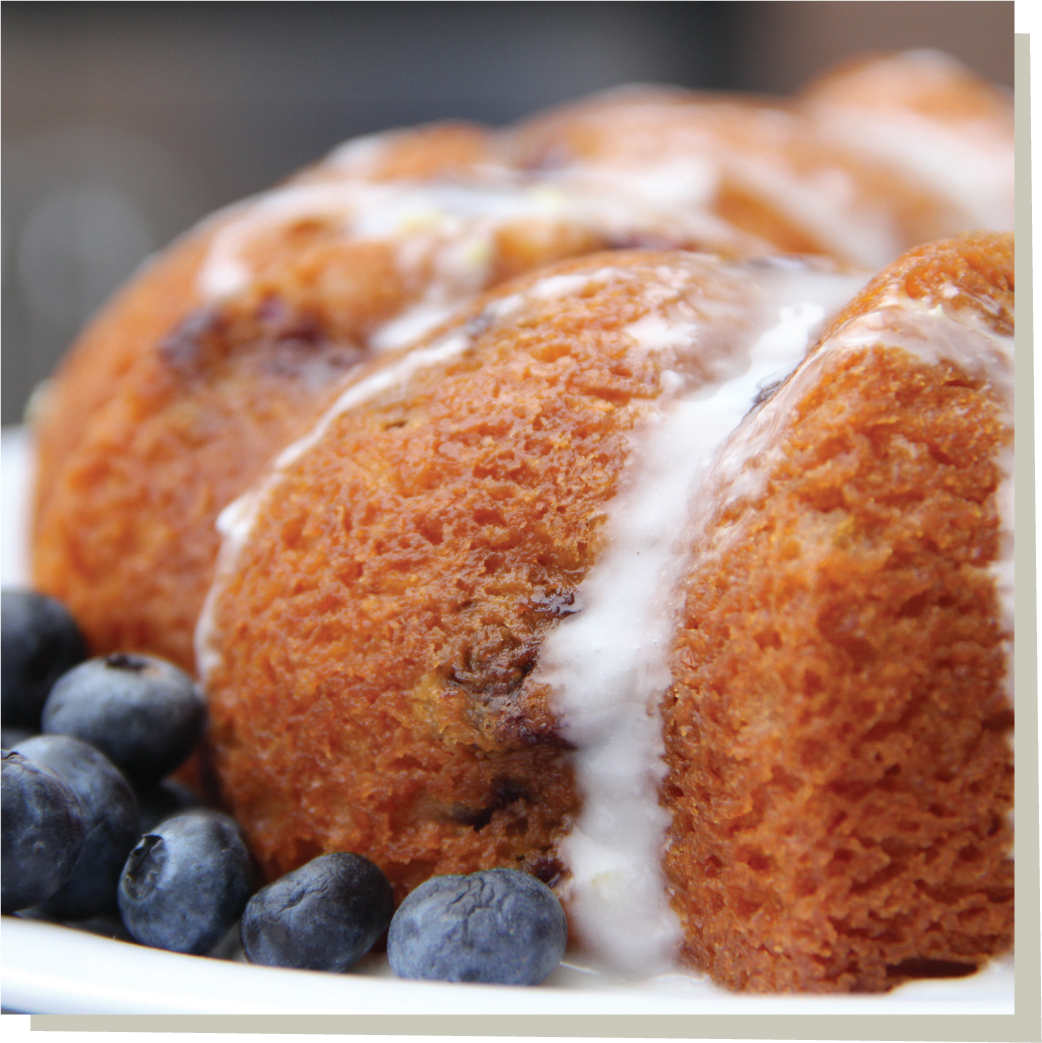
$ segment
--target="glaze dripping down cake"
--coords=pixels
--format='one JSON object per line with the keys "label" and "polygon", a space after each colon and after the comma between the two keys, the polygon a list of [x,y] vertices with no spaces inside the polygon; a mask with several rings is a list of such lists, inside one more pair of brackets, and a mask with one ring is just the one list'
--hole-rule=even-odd
{"label": "glaze dripping down cake", "polygon": [[[791,99],[773,100],[655,88],[618,89],[498,131],[458,123],[394,131],[348,143],[277,188],[219,212],[148,263],[87,328],[36,404],[37,467],[33,562],[35,581],[70,604],[95,648],[147,647],[192,667],[191,636],[219,548],[213,523],[220,508],[259,479],[272,456],[305,431],[312,416],[335,396],[337,382],[363,361],[421,336],[484,290],[549,263],[610,248],[699,249],[736,257],[798,252],[824,256],[872,272],[919,243],[976,229],[1012,229],[1012,106],[1009,98],[941,55],[888,56],[838,70]],[[868,146],[879,138],[920,145],[879,155]],[[853,123],[861,130],[856,149],[835,130]]]}
{"label": "glaze dripping down cake", "polygon": [[[1012,945],[1012,890],[1012,134],[1003,97],[946,60],[917,52],[842,69],[786,103],[641,88],[608,93],[501,131],[450,124],[355,141],[277,189],[215,216],[145,268],[83,335],[40,407],[34,560],[36,581],[80,612],[95,650],[134,647],[167,655],[200,672],[210,702],[209,752],[218,786],[268,876],[330,850],[358,851],[379,864],[401,897],[432,874],[517,865],[551,883],[565,900],[574,939],[630,973],[649,974],[679,961],[734,989],[875,991],[935,969],[968,970]],[[934,163],[839,133],[853,110],[867,126],[927,127]],[[937,179],[938,166],[969,151],[960,179]],[[908,105],[873,84],[905,77]]]}
{"label": "glaze dripping down cake", "polygon": [[755,988],[883,988],[920,960],[971,964],[1008,943],[1011,926],[1010,799],[1007,585],[1011,375],[1009,240],[978,239],[931,246],[902,260],[848,305],[805,359],[819,329],[856,291],[856,278],[793,262],[730,262],[688,253],[605,253],[531,276],[475,303],[453,327],[357,375],[304,439],[284,450],[261,485],[221,513],[224,549],[198,637],[220,779],[263,864],[278,873],[328,848],[366,849],[404,894],[432,873],[517,863],[560,886],[579,937],[645,971],[671,959],[677,946],[727,985]]}

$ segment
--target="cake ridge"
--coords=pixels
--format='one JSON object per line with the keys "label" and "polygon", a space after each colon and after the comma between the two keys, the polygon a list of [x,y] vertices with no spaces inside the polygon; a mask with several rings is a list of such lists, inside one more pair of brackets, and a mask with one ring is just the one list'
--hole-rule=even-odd
{"label": "cake ridge", "polygon": [[658,704],[672,683],[669,661],[672,629],[680,610],[677,600],[690,549],[688,514],[717,453],[765,385],[786,375],[806,354],[829,315],[847,300],[861,278],[789,267],[760,273],[763,284],[750,286],[741,321],[728,307],[696,323],[682,312],[673,343],[657,328],[652,341],[674,356],[701,349],[700,380],[668,368],[663,371],[661,403],[637,430],[616,497],[606,505],[606,545],[575,592],[576,611],[545,634],[531,680],[551,688],[551,704],[565,735],[577,749],[572,757],[584,806],[559,844],[559,851],[570,876],[562,886],[581,938],[594,943],[599,956],[621,969],[647,973],[671,967],[681,939],[679,922],[671,911],[659,860],[670,821],[658,798],[665,767]]}
{"label": "cake ridge", "polygon": [[956,65],[914,55],[843,72],[784,102],[647,88],[603,94],[499,131],[462,123],[406,128],[346,143],[284,184],[216,214],[147,268],[86,333],[41,409],[35,569],[41,587],[69,600],[99,652],[133,645],[196,666],[210,693],[209,759],[221,800],[239,817],[264,874],[273,877],[326,850],[355,850],[380,863],[400,897],[433,874],[510,864],[540,876],[565,898],[575,937],[604,946],[626,973],[653,973],[675,957],[734,989],[882,989],[941,963],[978,964],[1011,941],[1013,537],[1012,235],[959,233],[975,211],[920,168],[830,139],[825,110],[885,126],[896,101],[941,125],[931,149],[962,127],[981,160],[962,173],[994,184],[994,224],[1005,225],[1006,104]]}

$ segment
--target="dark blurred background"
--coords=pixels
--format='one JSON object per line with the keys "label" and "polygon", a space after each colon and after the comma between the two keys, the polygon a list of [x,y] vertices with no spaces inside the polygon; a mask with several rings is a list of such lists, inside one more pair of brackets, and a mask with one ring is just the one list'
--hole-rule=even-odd
{"label": "dark blurred background", "polygon": [[29,392],[50,370],[83,321],[146,256],[210,210],[265,186],[355,134],[437,118],[460,117],[498,125],[549,104],[608,86],[635,81],[769,92],[788,92],[840,58],[866,50],[923,47],[944,49],[999,84],[1013,84],[1013,3],[397,3],[135,4],[6,2],[2,9],[3,219],[2,422],[19,423]]}

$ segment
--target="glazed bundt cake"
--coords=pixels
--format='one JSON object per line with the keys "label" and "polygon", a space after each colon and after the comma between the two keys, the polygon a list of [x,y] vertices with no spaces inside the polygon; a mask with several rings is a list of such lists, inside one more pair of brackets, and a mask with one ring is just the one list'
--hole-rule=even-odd
{"label": "glazed bundt cake", "polygon": [[[407,352],[358,371],[306,438],[284,450],[262,483],[220,515],[226,543],[197,639],[223,791],[269,873],[283,872],[323,850],[365,850],[403,894],[433,873],[518,864],[561,888],[577,936],[645,971],[682,952],[728,986],[762,989],[880,989],[932,961],[971,965],[1009,945],[1012,930],[1011,797],[1008,594],[1012,289],[1011,240],[980,237],[929,246],[907,256],[854,297],[858,279],[797,261],[729,261],[687,253],[605,253],[534,274],[477,301],[454,323]],[[827,332],[802,362],[826,316],[837,313]]]}
{"label": "glazed bundt cake", "polygon": [[[70,604],[98,652],[129,646],[151,649],[192,667],[191,634],[211,576],[218,545],[212,524],[220,508],[256,480],[276,451],[303,432],[312,414],[334,396],[336,383],[364,359],[420,336],[483,290],[555,260],[614,248],[703,249],[735,257],[808,251],[875,270],[917,243],[979,227],[950,203],[935,178],[835,141],[834,121],[814,115],[855,92],[825,82],[808,96],[784,103],[656,89],[618,90],[496,133],[460,123],[393,132],[350,143],[282,186],[217,214],[147,266],[89,327],[36,405],[38,451],[33,560],[35,582]],[[964,71],[947,65],[931,74],[929,107],[907,86],[919,125],[948,129],[970,93],[979,100],[976,124],[992,126],[992,136],[966,134],[959,166],[981,200],[1010,194],[985,227],[1012,227],[1010,101]],[[891,91],[879,120],[888,128],[896,102]],[[864,68],[888,70],[899,59],[880,59]],[[874,119],[868,110],[856,122],[867,130]]]}
{"label": "glazed bundt cake", "polygon": [[[680,961],[735,989],[878,990],[934,969],[969,969],[1012,945],[1011,569],[1013,248],[1004,98],[955,67],[919,54],[846,69],[785,104],[647,88],[611,92],[498,132],[455,123],[356,140],[273,191],[217,214],[148,266],[88,329],[39,402],[33,568],[37,585],[71,605],[95,650],[151,650],[198,670],[211,702],[208,752],[220,791],[268,876],[335,849],[362,852],[386,871],[400,897],[433,874],[516,865],[553,884],[565,900],[574,938],[629,972],[645,974]],[[995,133],[966,134],[992,233],[921,165],[840,139],[838,110],[893,115],[894,96],[870,90],[875,69],[911,74],[924,65],[930,85],[908,93],[917,127],[934,119],[937,140],[959,139],[958,106]]]}

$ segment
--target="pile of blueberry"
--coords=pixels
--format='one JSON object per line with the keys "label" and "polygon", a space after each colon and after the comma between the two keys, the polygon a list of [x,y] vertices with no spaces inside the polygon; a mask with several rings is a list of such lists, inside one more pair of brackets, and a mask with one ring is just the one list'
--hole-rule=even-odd
{"label": "pile of blueberry", "polygon": [[564,955],[567,932],[564,912],[552,891],[536,878],[513,869],[492,869],[465,876],[436,876],[415,890],[395,909],[391,885],[378,867],[359,854],[327,853],[258,890],[256,872],[236,821],[169,776],[193,753],[207,725],[204,696],[190,675],[153,656],[119,653],[91,659],[76,621],[57,600],[28,590],[5,590],[2,595],[2,877],[2,912],[44,919],[182,953],[238,956],[263,965],[345,972],[385,936],[390,967],[402,978],[534,985],[548,977]]}

